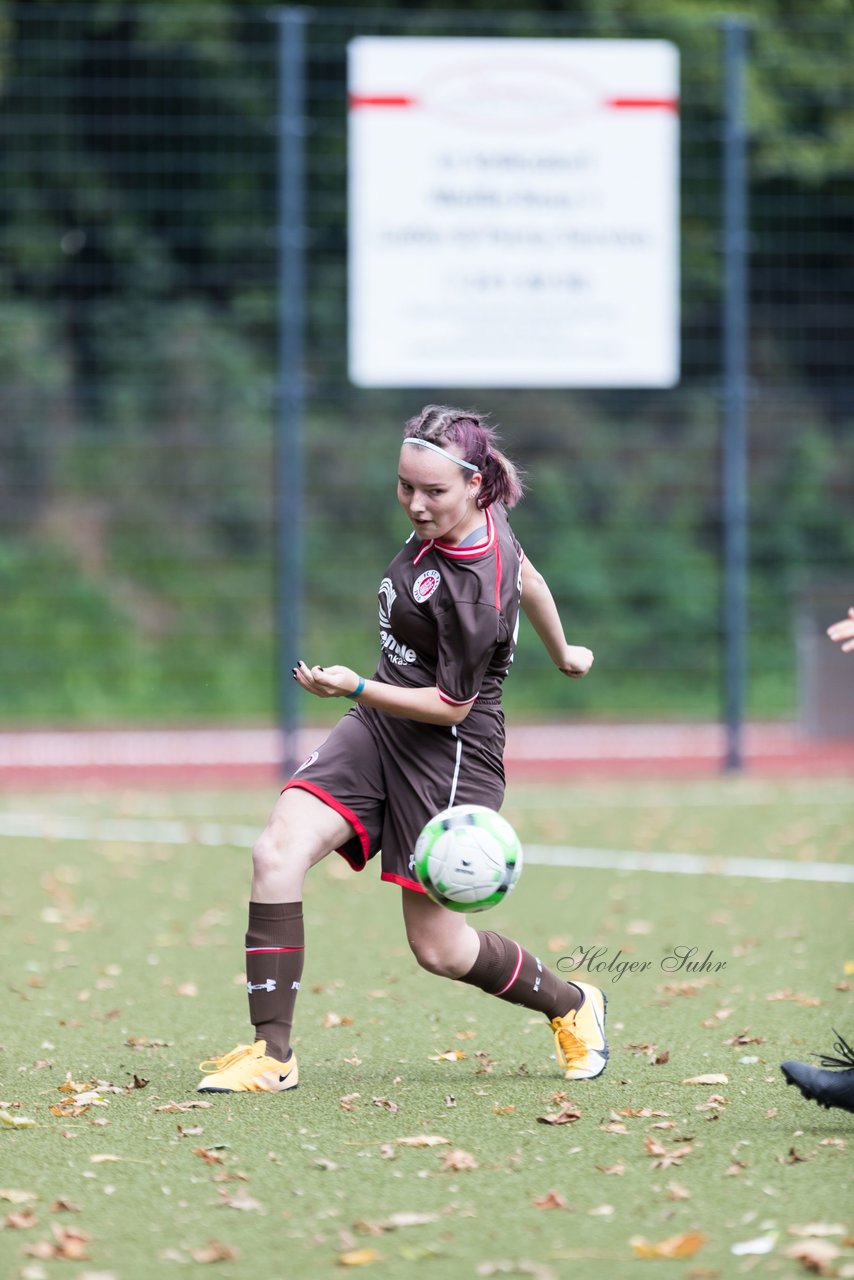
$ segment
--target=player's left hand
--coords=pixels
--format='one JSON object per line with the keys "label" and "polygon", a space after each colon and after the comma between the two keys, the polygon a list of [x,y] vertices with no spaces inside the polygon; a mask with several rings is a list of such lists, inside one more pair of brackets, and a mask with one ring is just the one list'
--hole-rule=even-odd
{"label": "player's left hand", "polygon": [[293,670],[294,677],[303,689],[317,697],[325,698],[346,696],[353,693],[359,684],[359,676],[351,669],[338,665],[327,667],[315,666],[310,668],[301,659]]}
{"label": "player's left hand", "polygon": [[581,678],[588,673],[594,661],[594,657],[591,650],[582,646],[567,645],[564,658],[558,669],[570,678]]}

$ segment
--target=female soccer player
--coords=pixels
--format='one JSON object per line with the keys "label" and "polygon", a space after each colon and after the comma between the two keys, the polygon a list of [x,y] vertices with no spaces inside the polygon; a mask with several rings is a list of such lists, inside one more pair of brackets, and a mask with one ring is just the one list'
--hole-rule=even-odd
{"label": "female soccer player", "polygon": [[499,810],[504,794],[502,684],[513,660],[521,605],[559,671],[572,678],[586,675],[594,658],[589,649],[568,643],[549,587],[521,550],[504,513],[522,497],[516,468],[496,447],[495,434],[479,414],[430,405],[408,423],[400,452],[397,497],[414,530],[386,571],[379,588],[380,662],[370,680],[343,665],[309,667],[301,660],[292,674],[301,687],[313,696],[346,698],[356,703],[286,785],[255,848],[246,947],[247,988],[255,1041],[201,1066],[210,1072],[197,1087],[201,1092],[286,1091],[298,1084],[298,1067],[289,1041],[304,957],[302,898],[306,872],[334,850],[358,872],[381,850],[381,879],[400,886],[407,939],[420,966],[437,975],[471,984],[498,998],[545,1014],[554,1033],[557,1058],[569,1080],[597,1077],[606,1067],[605,996],[594,986],[562,980],[519,944],[495,932],[474,929],[467,917],[437,905],[422,891],[413,871],[415,840],[429,817],[453,804],[478,803]]}

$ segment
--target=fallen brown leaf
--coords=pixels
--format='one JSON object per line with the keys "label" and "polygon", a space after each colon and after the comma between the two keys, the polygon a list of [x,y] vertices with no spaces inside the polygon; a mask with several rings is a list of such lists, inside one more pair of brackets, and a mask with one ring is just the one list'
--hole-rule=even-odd
{"label": "fallen brown leaf", "polygon": [[621,1116],[644,1118],[661,1117],[667,1117],[669,1113],[645,1107],[643,1108],[626,1108],[622,1109],[617,1113],[611,1113]]}
{"label": "fallen brown leaf", "polygon": [[785,1157],[778,1157],[778,1161],[787,1164],[791,1165],[802,1162],[806,1162],[815,1159],[815,1155],[802,1155],[792,1146]]}
{"label": "fallen brown leaf", "polygon": [[336,1260],[337,1264],[343,1266],[360,1266],[369,1265],[380,1259],[380,1255],[375,1250],[369,1249],[352,1250],[339,1254]]}
{"label": "fallen brown leaf", "polygon": [[216,1240],[212,1240],[206,1245],[193,1250],[190,1255],[194,1261],[200,1264],[211,1264],[223,1261],[230,1261],[236,1259],[238,1255],[236,1250],[224,1243]]}
{"label": "fallen brown leaf", "polygon": [[93,1081],[88,1081],[84,1083],[75,1082],[71,1077],[70,1073],[67,1073],[65,1081],[57,1087],[57,1091],[64,1093],[79,1094],[90,1090],[93,1086]]}
{"label": "fallen brown leaf", "polygon": [[38,1221],[32,1208],[24,1208],[12,1212],[4,1219],[2,1225],[4,1229],[25,1229],[37,1225]]}
{"label": "fallen brown leaf", "polygon": [[607,1167],[597,1166],[600,1172],[606,1175],[624,1176],[627,1167],[624,1162],[618,1162],[613,1165]]}
{"label": "fallen brown leaf", "polygon": [[710,1073],[687,1078],[682,1080],[682,1084],[691,1085],[717,1085],[729,1083],[728,1078],[725,1074],[719,1073]]}
{"label": "fallen brown leaf", "polygon": [[784,1255],[801,1263],[806,1270],[820,1275],[830,1275],[837,1274],[833,1265],[840,1254],[840,1248],[830,1241],[814,1239],[795,1243],[784,1250]]}
{"label": "fallen brown leaf", "polygon": [[653,1167],[665,1169],[674,1166],[680,1166],[682,1159],[693,1151],[693,1147],[690,1142],[670,1149],[665,1148],[658,1140],[647,1136],[644,1141],[647,1154],[653,1158]]}
{"label": "fallen brown leaf", "polygon": [[262,1213],[266,1212],[263,1205],[248,1192],[243,1186],[232,1192],[223,1187],[219,1188],[218,1192],[219,1198],[217,1202],[217,1207],[229,1208],[242,1211],[253,1211]]}
{"label": "fallen brown leaf", "polygon": [[544,1116],[535,1117],[538,1123],[553,1125],[560,1125],[572,1123],[581,1118],[582,1113],[580,1109],[571,1102],[566,1102],[558,1113],[550,1113]]}
{"label": "fallen brown leaf", "polygon": [[333,1012],[329,1012],[323,1017],[322,1025],[326,1028],[332,1028],[342,1026],[348,1026],[353,1024],[353,1018],[348,1015],[339,1015]]}
{"label": "fallen brown leaf", "polygon": [[707,1237],[698,1232],[688,1232],[680,1235],[676,1235],[655,1243],[650,1243],[641,1238],[633,1238],[630,1242],[636,1257],[641,1258],[659,1258],[680,1259],[694,1256],[703,1246],[707,1241]]}
{"label": "fallen brown leaf", "polygon": [[797,993],[790,989],[785,989],[767,995],[766,1000],[774,1002],[786,1000],[790,1000],[804,1007],[819,1007],[822,1003],[821,998],[809,996],[802,993]]}
{"label": "fallen brown leaf", "polygon": [[192,1150],[192,1154],[210,1164],[222,1164],[224,1161],[224,1157],[221,1153],[200,1147]]}
{"label": "fallen brown leaf", "polygon": [[177,1102],[171,1101],[153,1109],[157,1112],[175,1113],[182,1112],[186,1112],[193,1109],[205,1109],[213,1107],[213,1103],[209,1101],[195,1101]]}
{"label": "fallen brown leaf", "polygon": [[82,1231],[67,1229],[57,1224],[51,1224],[52,1241],[45,1240],[26,1247],[23,1251],[24,1255],[47,1260],[57,1260],[80,1261],[89,1260],[90,1255],[86,1252],[86,1245],[93,1240],[92,1236]]}
{"label": "fallen brown leaf", "polygon": [[535,1198],[532,1202],[533,1207],[544,1210],[549,1209],[561,1209],[572,1210],[572,1207],[566,1199],[559,1191],[551,1190],[541,1197]]}
{"label": "fallen brown leaf", "polygon": [[474,1156],[460,1149],[455,1149],[444,1154],[441,1167],[443,1171],[470,1171],[478,1168],[477,1162]]}

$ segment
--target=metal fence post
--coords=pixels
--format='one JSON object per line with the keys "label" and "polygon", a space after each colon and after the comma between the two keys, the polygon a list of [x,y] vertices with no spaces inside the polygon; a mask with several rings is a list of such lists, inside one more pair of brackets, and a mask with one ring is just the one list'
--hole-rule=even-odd
{"label": "metal fence post", "polygon": [[277,10],[278,35],[278,233],[279,265],[278,294],[279,323],[278,368],[278,415],[275,511],[277,546],[277,661],[284,772],[289,775],[298,764],[299,692],[290,670],[301,656],[303,583],[302,578],[303,460],[302,429],[304,402],[303,362],[304,342],[305,233],[304,228],[304,146],[305,124],[304,81],[306,9],[287,7]]}
{"label": "metal fence post", "polygon": [[723,430],[722,453],[723,566],[723,695],[726,738],[724,768],[737,771],[744,766],[743,733],[745,691],[747,616],[747,352],[748,278],[746,133],[744,103],[744,79],[748,25],[743,19],[732,17],[722,21],[724,68],[723,197]]}

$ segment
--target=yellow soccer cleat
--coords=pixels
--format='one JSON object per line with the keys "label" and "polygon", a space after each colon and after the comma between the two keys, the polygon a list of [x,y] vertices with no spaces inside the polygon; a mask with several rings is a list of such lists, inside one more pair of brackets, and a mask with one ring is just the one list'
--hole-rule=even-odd
{"label": "yellow soccer cleat", "polygon": [[214,1069],[197,1085],[197,1091],[230,1093],[243,1091],[276,1093],[296,1088],[298,1084],[298,1069],[296,1057],[292,1049],[284,1063],[266,1055],[266,1040],[260,1040],[251,1045],[239,1045],[229,1053],[217,1059],[200,1063],[200,1070]]}
{"label": "yellow soccer cleat", "polygon": [[608,1046],[605,1037],[605,1020],[607,1000],[603,992],[596,987],[580,982],[574,984],[582,993],[583,998],[581,1006],[562,1017],[555,1017],[550,1024],[555,1036],[555,1047],[558,1064],[565,1069],[565,1078],[570,1080],[596,1078],[605,1070],[608,1058]]}

